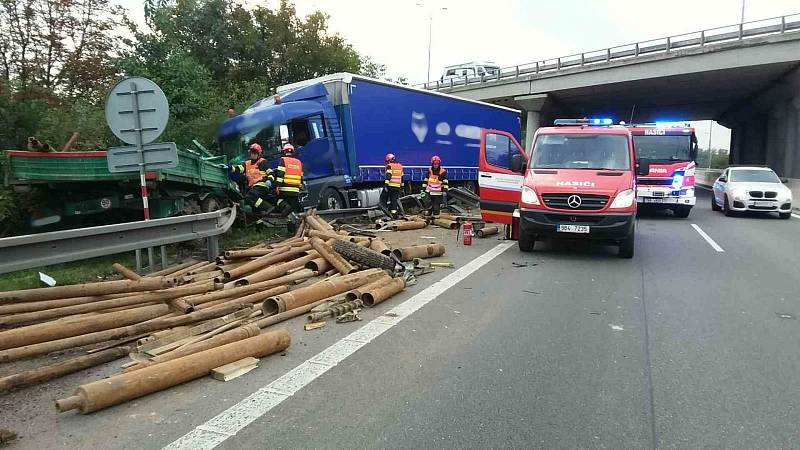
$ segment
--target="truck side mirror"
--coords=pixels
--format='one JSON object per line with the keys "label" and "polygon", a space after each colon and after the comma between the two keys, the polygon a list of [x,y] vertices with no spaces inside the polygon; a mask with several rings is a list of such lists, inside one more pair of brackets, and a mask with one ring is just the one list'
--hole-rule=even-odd
{"label": "truck side mirror", "polygon": [[513,155],[511,159],[511,170],[515,172],[522,173],[525,171],[526,162],[524,160],[522,154],[516,153],[518,154]]}
{"label": "truck side mirror", "polygon": [[650,169],[650,165],[648,162],[638,161],[636,164],[636,175],[643,176],[645,176],[649,175]]}
{"label": "truck side mirror", "polygon": [[288,142],[289,138],[289,130],[287,125],[284,124],[279,126],[279,130],[281,141]]}

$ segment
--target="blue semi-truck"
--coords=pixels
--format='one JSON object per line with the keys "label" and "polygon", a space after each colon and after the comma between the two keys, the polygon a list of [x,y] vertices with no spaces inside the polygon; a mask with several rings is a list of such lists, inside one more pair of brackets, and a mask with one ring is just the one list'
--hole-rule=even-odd
{"label": "blue semi-truck", "polygon": [[416,189],[425,177],[432,155],[440,155],[452,186],[463,186],[477,190],[479,145],[481,128],[507,131],[519,139],[520,131],[519,112],[512,109],[346,73],[340,73],[279,87],[276,95],[259,100],[241,114],[226,121],[219,129],[218,138],[221,150],[230,161],[243,160],[251,143],[259,143],[264,150],[266,158],[276,166],[282,142],[290,141],[297,149],[303,164],[308,193],[304,203],[308,206],[317,205],[322,209],[374,206],[378,201],[384,178],[384,154],[393,152],[404,167],[404,180],[411,189]]}

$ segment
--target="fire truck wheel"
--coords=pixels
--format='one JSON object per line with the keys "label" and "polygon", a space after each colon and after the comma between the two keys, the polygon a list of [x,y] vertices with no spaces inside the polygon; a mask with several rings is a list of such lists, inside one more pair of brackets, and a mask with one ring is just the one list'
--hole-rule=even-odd
{"label": "fire truck wheel", "polygon": [[635,234],[632,234],[624,240],[619,243],[619,257],[628,259],[633,258],[634,254]]}
{"label": "fire truck wheel", "polygon": [[673,210],[674,215],[679,218],[687,218],[689,215],[691,211],[691,207],[681,206],[677,207]]}
{"label": "fire truck wheel", "polygon": [[525,233],[520,233],[518,241],[518,245],[521,252],[533,252],[535,245],[535,239],[532,235]]}

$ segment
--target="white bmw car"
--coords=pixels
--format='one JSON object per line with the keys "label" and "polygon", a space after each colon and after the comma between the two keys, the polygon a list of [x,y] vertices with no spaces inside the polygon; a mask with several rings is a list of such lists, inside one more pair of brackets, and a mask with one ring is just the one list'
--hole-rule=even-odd
{"label": "white bmw car", "polygon": [[736,212],[754,211],[759,212],[778,212],[781,219],[790,219],[792,209],[792,194],[789,188],[784,185],[782,181],[773,170],[765,167],[749,166],[736,166],[727,168],[715,182],[713,188],[712,207],[714,211],[723,211],[729,216]]}

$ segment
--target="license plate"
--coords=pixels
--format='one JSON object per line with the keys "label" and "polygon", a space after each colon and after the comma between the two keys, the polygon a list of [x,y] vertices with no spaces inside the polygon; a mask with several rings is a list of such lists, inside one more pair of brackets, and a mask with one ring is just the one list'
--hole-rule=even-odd
{"label": "license plate", "polygon": [[576,233],[590,233],[590,226],[574,225],[557,225],[557,232]]}
{"label": "license plate", "polygon": [[663,203],[664,200],[661,198],[643,198],[644,203]]}
{"label": "license plate", "polygon": [[760,207],[770,207],[775,205],[771,202],[767,201],[755,201],[754,203],[753,201],[753,206]]}

